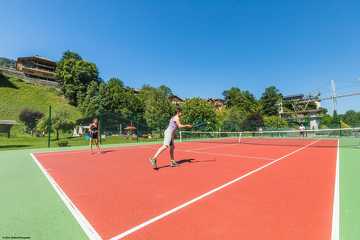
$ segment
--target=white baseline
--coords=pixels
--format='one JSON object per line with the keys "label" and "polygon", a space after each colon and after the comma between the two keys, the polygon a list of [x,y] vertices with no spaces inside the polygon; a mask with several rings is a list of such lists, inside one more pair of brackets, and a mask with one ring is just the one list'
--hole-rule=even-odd
{"label": "white baseline", "polygon": [[103,239],[100,236],[80,211],[70,199],[56,182],[45,169],[33,154],[31,152],[31,156],[35,162],[42,172],[46,177],[56,192],[69,210],[75,218],[90,240],[99,240]]}

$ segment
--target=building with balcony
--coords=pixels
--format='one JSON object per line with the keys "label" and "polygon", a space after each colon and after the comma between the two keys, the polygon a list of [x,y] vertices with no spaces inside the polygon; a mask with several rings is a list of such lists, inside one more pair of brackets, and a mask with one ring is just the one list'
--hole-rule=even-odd
{"label": "building with balcony", "polygon": [[19,57],[16,62],[16,70],[21,72],[25,74],[26,76],[31,77],[37,78],[50,81],[56,81],[56,75],[55,73],[57,64],[56,63],[56,62],[50,60],[39,56],[32,56],[28,57]]}

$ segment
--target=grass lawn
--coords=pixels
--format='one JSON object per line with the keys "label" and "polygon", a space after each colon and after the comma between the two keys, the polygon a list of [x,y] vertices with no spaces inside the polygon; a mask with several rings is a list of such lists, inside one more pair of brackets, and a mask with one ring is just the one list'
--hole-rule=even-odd
{"label": "grass lawn", "polygon": [[[29,135],[18,135],[10,138],[4,136],[0,136],[0,150],[23,149],[42,148],[46,148],[48,145],[48,137],[33,137]],[[102,139],[102,144],[106,145],[113,144],[131,143],[144,142],[150,142],[155,141],[160,139],[134,138],[127,138],[123,136],[113,136]],[[82,137],[63,137],[58,140],[61,141],[68,141],[68,147],[79,146],[85,146],[90,143]],[[51,138],[51,147],[58,147],[58,142],[55,138]]]}
{"label": "grass lawn", "polygon": [[360,239],[360,230],[359,226],[360,220],[360,193],[358,184],[360,180],[360,138],[341,138],[340,159],[340,227],[340,240],[356,240]]}

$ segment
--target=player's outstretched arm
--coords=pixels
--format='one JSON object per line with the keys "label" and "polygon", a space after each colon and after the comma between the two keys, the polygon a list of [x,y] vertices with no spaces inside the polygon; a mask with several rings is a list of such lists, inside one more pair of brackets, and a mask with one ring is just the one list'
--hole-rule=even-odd
{"label": "player's outstretched arm", "polygon": [[182,124],[180,121],[179,117],[176,117],[175,120],[179,128],[192,128],[192,125],[188,124]]}

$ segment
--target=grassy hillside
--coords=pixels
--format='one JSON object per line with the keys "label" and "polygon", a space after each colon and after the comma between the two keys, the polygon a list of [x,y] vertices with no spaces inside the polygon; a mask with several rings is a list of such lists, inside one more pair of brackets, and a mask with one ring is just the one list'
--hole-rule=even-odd
{"label": "grassy hillside", "polygon": [[18,121],[18,117],[23,108],[27,108],[39,111],[47,114],[49,105],[51,105],[54,112],[64,110],[70,113],[71,120],[75,120],[81,117],[81,113],[74,107],[68,104],[66,100],[56,89],[48,87],[26,83],[19,79],[11,77],[7,77],[0,74],[0,119],[5,120],[14,120]]}
{"label": "grassy hillside", "polygon": [[[69,105],[67,101],[58,90],[49,87],[27,83],[18,78],[5,76],[0,73],[0,120],[15,120],[19,123],[13,127],[11,131],[11,137],[9,140],[5,134],[0,134],[0,150],[9,149],[43,147],[47,146],[47,137],[38,137],[32,136],[24,132],[24,124],[19,121],[19,113],[25,108],[40,111],[47,115],[49,106],[51,104],[53,114],[59,111],[66,111],[70,113],[70,120],[74,121],[81,117],[81,114],[79,110],[73,106]],[[71,141],[71,145],[83,145],[87,143],[81,138],[68,140]],[[66,136],[61,134],[61,138],[68,138],[68,134]],[[57,146],[54,138],[52,146]]]}
{"label": "grassy hillside", "polygon": [[[47,147],[47,136],[41,137],[32,136],[24,132],[24,126],[19,120],[19,113],[25,108],[36,110],[47,114],[49,105],[52,106],[53,113],[64,110],[70,113],[70,120],[74,121],[81,117],[80,111],[76,108],[68,104],[67,100],[62,95],[58,90],[43,86],[30,84],[13,77],[7,77],[0,74],[0,120],[16,120],[19,124],[12,128],[11,133],[11,138],[7,138],[5,134],[0,134],[0,150],[30,148],[43,148]],[[71,137],[71,134],[67,133],[60,133],[60,140],[66,140],[69,144],[69,146],[74,146],[87,145],[89,142],[82,137]],[[102,140],[104,144],[135,143],[139,139],[129,138],[129,139],[125,136],[112,136]],[[51,147],[58,147],[58,140],[55,139],[55,133],[52,133],[51,138]],[[139,141],[153,141],[158,139],[151,139],[143,138]]]}

